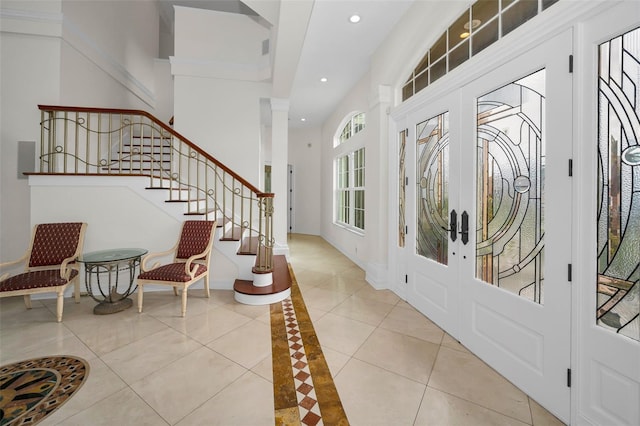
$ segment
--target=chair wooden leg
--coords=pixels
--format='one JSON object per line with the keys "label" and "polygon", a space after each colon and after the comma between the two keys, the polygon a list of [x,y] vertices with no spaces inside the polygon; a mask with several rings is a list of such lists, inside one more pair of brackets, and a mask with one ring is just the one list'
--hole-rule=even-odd
{"label": "chair wooden leg", "polygon": [[178,296],[178,290],[176,286],[173,287],[174,293],[175,294],[173,295]]}
{"label": "chair wooden leg", "polygon": [[186,313],[187,299],[187,294],[188,292],[186,287],[185,286],[182,290],[182,317],[185,317]]}
{"label": "chair wooden leg", "polygon": [[30,294],[29,296],[28,294],[23,296],[26,309],[32,309],[31,300]]}
{"label": "chair wooden leg", "polygon": [[205,293],[207,298],[211,297],[210,296],[209,278],[208,272],[204,279]]}
{"label": "chair wooden leg", "polygon": [[57,322],[61,322],[62,320],[63,313],[64,295],[64,287],[61,288],[57,290],[57,303],[56,310],[57,318]]}
{"label": "chair wooden leg", "polygon": [[80,280],[78,279],[76,279],[74,285],[74,293],[75,303],[80,303]]}
{"label": "chair wooden leg", "polygon": [[140,313],[142,312],[143,302],[143,285],[139,283],[138,284],[138,290],[137,288],[138,296],[138,312]]}

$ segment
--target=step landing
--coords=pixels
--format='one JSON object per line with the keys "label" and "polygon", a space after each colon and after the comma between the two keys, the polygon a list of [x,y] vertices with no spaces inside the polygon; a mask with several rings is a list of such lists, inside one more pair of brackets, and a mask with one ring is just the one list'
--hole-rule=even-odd
{"label": "step landing", "polygon": [[234,284],[235,300],[240,303],[251,305],[265,305],[278,302],[283,300],[290,296],[292,280],[289,270],[288,263],[284,255],[273,255],[274,266],[273,273],[273,284],[268,286],[258,287],[253,285],[253,281],[237,279]]}

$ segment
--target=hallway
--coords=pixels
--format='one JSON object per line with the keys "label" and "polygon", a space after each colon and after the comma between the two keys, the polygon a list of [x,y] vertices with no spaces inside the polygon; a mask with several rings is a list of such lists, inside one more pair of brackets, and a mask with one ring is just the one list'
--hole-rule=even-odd
{"label": "hallway", "polygon": [[[179,317],[180,301],[169,292],[150,292],[145,295],[145,311],[140,315],[133,309],[106,317],[91,314],[95,302],[86,296],[78,306],[66,299],[63,323],[55,323],[55,300],[35,300],[31,311],[25,311],[22,298],[1,299],[0,304],[0,365],[40,356],[68,354],[83,358],[90,363],[89,378],[76,395],[40,424],[47,425],[144,425],[274,425],[274,409],[269,306],[245,306],[235,302],[231,291],[212,291],[211,299],[205,299],[201,290],[195,290],[189,295],[186,319]],[[320,237],[294,234],[289,237],[290,262],[350,424],[355,425],[556,425],[560,422],[409,305],[390,292],[373,290],[364,280],[364,272]]]}

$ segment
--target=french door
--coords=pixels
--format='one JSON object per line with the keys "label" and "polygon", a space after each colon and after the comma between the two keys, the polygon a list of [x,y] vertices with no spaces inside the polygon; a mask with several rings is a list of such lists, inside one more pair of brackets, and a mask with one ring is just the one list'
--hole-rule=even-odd
{"label": "french door", "polygon": [[640,92],[640,2],[621,2],[586,22],[583,26],[585,55],[579,66],[585,72],[580,86],[582,97],[580,114],[584,119],[579,140],[579,159],[582,171],[579,227],[586,230],[577,249],[578,261],[585,266],[577,278],[576,298],[578,302],[577,317],[580,325],[576,338],[577,379],[581,385],[575,398],[577,407],[576,424],[640,425]]}
{"label": "french door", "polygon": [[462,168],[467,174],[461,193],[461,204],[472,218],[469,243],[461,249],[465,260],[461,267],[461,341],[477,355],[566,423],[570,418],[570,392],[568,378],[570,364],[571,326],[571,289],[570,285],[572,196],[569,163],[572,153],[572,79],[569,69],[569,58],[572,52],[572,31],[566,31],[462,88],[463,115],[476,117],[474,126],[465,127],[462,140],[474,142],[473,153],[462,157]]}
{"label": "french door", "polygon": [[568,271],[571,260],[571,179],[567,170],[572,150],[572,82],[568,67],[572,46],[572,33],[567,31],[550,40],[411,114],[406,117],[407,158],[405,171],[408,177],[406,207],[408,221],[416,230],[406,235],[410,243],[405,251],[408,272],[407,300],[490,365],[564,421],[570,419],[570,395],[566,375],[570,366],[571,294]]}
{"label": "french door", "polygon": [[407,289],[407,300],[447,332],[457,338],[459,323],[459,278],[460,266],[458,221],[459,213],[455,210],[460,191],[459,170],[460,144],[454,142],[460,140],[460,107],[456,93],[431,102],[429,106],[411,115],[407,120],[406,137],[411,142],[406,169],[407,175],[412,177],[408,182],[407,210],[412,213],[407,217],[415,217],[415,222],[411,224],[411,229],[415,229],[415,240],[411,240],[408,259],[408,269],[411,273]]}

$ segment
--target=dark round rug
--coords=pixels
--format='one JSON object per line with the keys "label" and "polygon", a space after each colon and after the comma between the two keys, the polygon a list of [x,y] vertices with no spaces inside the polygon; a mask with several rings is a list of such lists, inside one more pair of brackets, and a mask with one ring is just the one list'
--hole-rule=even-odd
{"label": "dark round rug", "polygon": [[0,426],[35,425],[62,405],[82,386],[89,372],[89,364],[83,359],[71,356],[53,356],[32,359],[5,365],[0,367]]}

